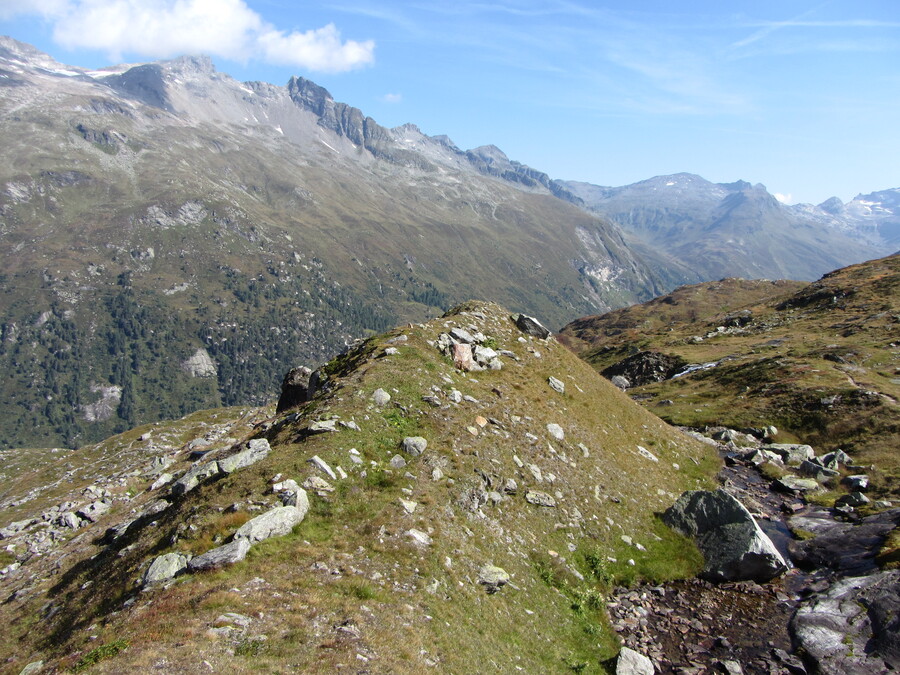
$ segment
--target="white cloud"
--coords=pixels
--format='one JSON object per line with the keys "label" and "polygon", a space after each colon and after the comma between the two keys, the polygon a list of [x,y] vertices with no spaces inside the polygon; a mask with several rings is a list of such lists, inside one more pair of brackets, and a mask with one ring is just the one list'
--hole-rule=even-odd
{"label": "white cloud", "polygon": [[339,31],[332,23],[321,28],[302,33],[296,32],[288,34],[272,29],[260,35],[258,41],[267,62],[285,65],[302,65],[313,70],[334,72],[348,70],[374,61],[374,41],[359,42],[351,40],[342,43]]}
{"label": "white cloud", "polygon": [[402,102],[402,94],[392,93],[387,93],[381,97],[381,101],[388,103],[398,103]]}
{"label": "white cloud", "polygon": [[773,196],[780,202],[788,205],[793,204],[793,198],[792,194],[788,193],[789,194],[783,194],[776,192]]}
{"label": "white cloud", "polygon": [[63,47],[99,49],[118,59],[125,53],[155,58],[171,57],[187,53],[201,53],[237,60],[259,59],[265,62],[327,72],[347,71],[370,63],[374,60],[374,41],[342,41],[338,29],[332,24],[304,32],[284,32],[267,22],[243,0],[27,0],[23,2],[0,0],[0,15],[39,14],[52,22],[54,40]]}

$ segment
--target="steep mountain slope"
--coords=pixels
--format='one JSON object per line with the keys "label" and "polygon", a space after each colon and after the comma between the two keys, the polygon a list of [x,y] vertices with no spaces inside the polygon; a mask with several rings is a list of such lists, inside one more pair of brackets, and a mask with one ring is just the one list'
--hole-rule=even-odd
{"label": "steep mountain slope", "polygon": [[489,297],[558,325],[575,316],[624,305],[662,292],[656,277],[630,253],[618,228],[552,196],[558,189],[545,175],[510,160],[494,147],[462,152],[444,137],[430,138],[411,125],[387,130],[310,81],[294,77],[286,87],[238,82],[216,71],[207,58],[190,58],[90,72],[60,64],[24,44],[3,37],[0,44],[0,242],[5,264],[0,289],[0,366],[8,375],[0,386],[0,446],[65,444],[75,446],[150,420],[177,416],[202,407],[264,402],[283,372],[300,363],[316,365],[354,338],[401,321],[419,320],[470,296]]}
{"label": "steep mountain slope", "polygon": [[752,185],[743,181],[727,184],[715,184],[695,175],[685,173],[658,177],[623,187],[609,188],[574,182],[562,182],[563,186],[592,211],[609,218],[621,226],[641,243],[643,256],[653,255],[645,249],[656,249],[657,255],[673,258],[672,271],[681,273],[681,284],[733,276],[811,280],[837,267],[896,252],[896,216],[886,209],[877,210],[880,220],[860,218],[860,203],[851,203],[844,212],[855,215],[851,220],[808,205],[793,207],[781,204],[760,185]]}
{"label": "steep mountain slope", "polygon": [[[900,440],[900,332],[900,254],[833,271],[814,283],[800,287],[794,282],[745,281],[729,279],[686,287],[642,305],[576,321],[561,331],[560,339],[602,372],[631,357],[632,396],[672,423],[694,425],[724,425],[741,428],[775,425],[784,439],[798,438],[823,450],[844,449],[862,463],[874,463],[879,469],[876,480],[879,490],[896,498],[899,494],[900,461],[895,451]],[[671,362],[658,355],[675,358],[675,378],[654,367]]]}
{"label": "steep mountain slope", "polygon": [[[4,672],[19,672],[25,664],[43,659],[45,668],[85,668],[98,673],[159,669],[168,672],[333,672],[341,667],[376,672],[602,672],[601,663],[619,649],[605,618],[605,593],[617,582],[692,574],[701,562],[692,546],[661,525],[656,516],[684,489],[706,484],[719,465],[714,449],[678,432],[636,405],[553,339],[539,339],[521,332],[503,309],[488,303],[468,303],[441,319],[400,329],[362,342],[321,370],[319,394],[302,407],[265,420],[265,411],[216,411],[140,428],[70,455],[33,454],[29,471],[71,472],[68,489],[32,490],[16,475],[6,475],[2,530],[16,562],[1,576]],[[244,561],[153,583],[142,582],[152,561],[171,552],[197,556],[228,543],[238,528],[280,503],[272,485],[290,479],[306,486],[310,508],[304,520],[284,534],[254,543]],[[438,348],[449,343],[449,332],[499,354],[499,362],[480,372],[461,372]],[[192,485],[186,475],[207,475],[252,438],[251,448],[271,447],[256,462]],[[92,488],[82,467],[99,455],[114,458],[106,469],[91,468]],[[63,525],[75,511],[94,516],[73,531]]]}

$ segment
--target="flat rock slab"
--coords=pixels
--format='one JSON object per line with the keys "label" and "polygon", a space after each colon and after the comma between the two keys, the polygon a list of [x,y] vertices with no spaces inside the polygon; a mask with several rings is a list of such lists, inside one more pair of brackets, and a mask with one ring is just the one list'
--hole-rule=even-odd
{"label": "flat rock slab", "polygon": [[193,572],[207,570],[232,564],[242,561],[245,558],[251,547],[251,542],[245,538],[241,538],[219,547],[210,550],[203,554],[192,559],[188,564],[188,569]]}
{"label": "flat rock slab", "polygon": [[798,645],[817,666],[821,675],[868,675],[892,672],[900,667],[900,571],[895,570],[862,577],[845,578],[800,606],[792,622],[792,628]]}
{"label": "flat rock slab", "polygon": [[791,542],[790,553],[797,566],[805,569],[828,568],[846,575],[862,575],[877,569],[875,559],[888,533],[900,524],[900,507],[862,518],[855,522],[843,522],[834,520],[824,509],[812,508],[790,519],[791,528],[813,532],[816,536],[808,540]]}

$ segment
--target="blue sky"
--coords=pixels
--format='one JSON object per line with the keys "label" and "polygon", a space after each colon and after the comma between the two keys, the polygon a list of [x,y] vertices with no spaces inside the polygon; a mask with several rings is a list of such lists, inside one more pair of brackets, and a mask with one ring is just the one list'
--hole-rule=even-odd
{"label": "blue sky", "polygon": [[0,32],[36,46],[64,63],[88,67],[165,58],[187,53],[209,53],[220,70],[240,79],[284,84],[292,74],[302,75],[328,88],[336,99],[354,105],[387,127],[413,121],[427,134],[447,134],[463,149],[489,144],[555,178],[587,181],[601,185],[623,185],[658,175],[687,171],[721,183],[740,179],[761,183],[791,202],[818,202],[835,195],[846,201],[859,193],[900,186],[900,2],[896,0],[615,1],[543,0],[470,1],[290,2],[279,0],[0,0]]}

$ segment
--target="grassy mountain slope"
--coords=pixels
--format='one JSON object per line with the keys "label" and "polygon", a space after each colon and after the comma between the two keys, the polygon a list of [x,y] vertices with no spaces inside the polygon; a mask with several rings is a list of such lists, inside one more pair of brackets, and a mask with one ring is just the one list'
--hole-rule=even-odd
{"label": "grassy mountain slope", "polygon": [[[484,174],[462,152],[411,127],[387,130],[309,82],[288,88],[232,81],[203,59],[185,59],[94,73],[63,66],[7,37],[0,44],[0,246],[5,262],[0,289],[0,366],[9,375],[0,386],[0,446],[80,445],[150,420],[175,417],[206,406],[264,403],[283,372],[302,363],[316,366],[353,339],[404,321],[423,319],[469,297],[488,297],[557,326],[576,316],[645,299],[662,290],[653,274],[631,254],[616,227],[556,198],[544,184],[508,171],[510,179]],[[205,369],[186,364],[197,353]]]}
{"label": "grassy mountain slope", "polygon": [[[95,488],[115,491],[110,511],[95,525],[62,537],[50,553],[35,557],[16,549],[22,567],[2,579],[3,651],[11,656],[0,672],[12,672],[39,658],[63,669],[96,660],[95,673],[159,669],[174,672],[332,672],[340,667],[386,672],[599,672],[618,648],[605,618],[604,593],[611,583],[691,574],[699,561],[693,547],[661,526],[654,514],[666,508],[683,489],[706,485],[719,464],[714,452],[644,411],[554,340],[526,337],[497,305],[470,302],[444,318],[370,338],[325,367],[330,385],[305,407],[263,421],[247,411],[200,413],[181,421],[140,428],[80,452],[130,456],[139,467],[163,452],[175,474],[190,467],[188,447],[176,445],[202,429],[217,449],[251,435],[269,438],[273,451],[260,462],[173,499],[148,523],[108,546],[100,543],[101,532],[165,495],[165,488],[148,491],[152,478],[123,465],[95,477]],[[310,490],[311,511],[291,534],[254,545],[245,561],[217,571],[184,576],[146,593],[135,583],[154,557],[170,551],[198,554],[226,540],[243,521],[276,503],[271,486],[276,475],[302,482],[312,475],[328,480],[336,488],[322,497]],[[434,345],[440,334],[455,326],[485,334],[485,344],[516,355],[502,357],[503,369],[463,374]],[[488,563],[510,574],[510,583],[492,595],[477,580]],[[66,495],[42,493],[16,508],[36,514]],[[416,435],[428,440],[424,453],[414,458],[398,449],[403,438]],[[311,423],[327,419],[358,424],[329,433],[310,434]],[[308,461],[315,455],[348,476],[332,480]],[[538,506],[525,499],[528,491],[544,492],[556,506]],[[392,400],[380,406],[372,399],[376,389],[388,391]],[[426,533],[431,543],[417,546],[409,530]],[[564,394],[548,386],[551,375],[564,383]],[[552,436],[548,424],[560,424],[565,438]],[[401,469],[388,463],[398,453],[406,459]],[[61,470],[53,457],[42,456],[50,469]]]}
{"label": "grassy mountain slope", "polygon": [[782,438],[798,438],[824,451],[841,447],[861,463],[877,465],[879,490],[896,498],[900,465],[895,451],[900,440],[900,346],[897,339],[900,322],[900,256],[896,255],[836,270],[812,284],[802,286],[792,282],[751,282],[731,279],[686,287],[642,305],[576,321],[563,330],[559,338],[600,371],[640,351],[656,351],[680,357],[691,364],[718,364],[681,377],[634,387],[628,392],[662,417],[676,424],[757,427],[773,424],[782,430]]}

